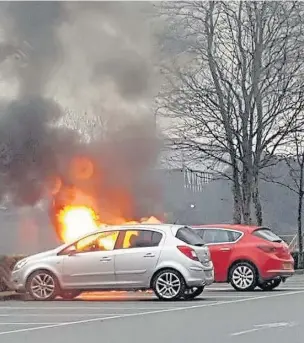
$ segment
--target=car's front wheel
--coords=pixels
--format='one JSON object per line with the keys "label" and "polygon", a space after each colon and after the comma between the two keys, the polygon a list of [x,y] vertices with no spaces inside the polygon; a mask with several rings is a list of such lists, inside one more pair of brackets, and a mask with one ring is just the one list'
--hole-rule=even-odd
{"label": "car's front wheel", "polygon": [[197,297],[204,291],[204,287],[202,286],[200,287],[194,287],[186,289],[184,293],[183,298],[186,300],[191,300]]}
{"label": "car's front wheel", "polygon": [[268,280],[258,285],[260,289],[262,289],[264,291],[271,291],[278,287],[281,283],[282,280],[279,278],[280,279],[276,279]]}
{"label": "car's front wheel", "polygon": [[240,262],[233,266],[230,272],[230,280],[231,284],[235,290],[240,291],[250,291],[254,290],[257,285],[257,274],[255,269],[254,266],[247,262]]}
{"label": "car's front wheel", "polygon": [[165,269],[158,272],[153,279],[152,288],[156,295],[160,300],[171,301],[180,299],[184,294],[186,286],[183,276],[178,272],[172,269]]}
{"label": "car's front wheel", "polygon": [[57,279],[51,272],[43,270],[39,270],[31,274],[27,282],[26,289],[27,292],[31,298],[31,299],[41,301],[46,301],[53,300],[57,295],[59,291],[59,285]]}

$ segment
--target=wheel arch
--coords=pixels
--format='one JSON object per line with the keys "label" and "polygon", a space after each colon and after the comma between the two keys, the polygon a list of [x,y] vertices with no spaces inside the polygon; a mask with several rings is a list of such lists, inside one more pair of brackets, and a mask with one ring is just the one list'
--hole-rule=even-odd
{"label": "wheel arch", "polygon": [[57,274],[51,268],[43,267],[39,267],[30,271],[27,275],[25,279],[25,288],[27,288],[28,284],[29,281],[31,276],[35,273],[39,271],[46,272],[50,273],[51,274],[55,277],[57,282],[58,282],[59,287],[61,288],[61,285],[60,280]]}
{"label": "wheel arch", "polygon": [[165,266],[158,269],[152,274],[149,285],[151,289],[155,278],[158,273],[164,270],[171,270],[180,274],[180,275],[183,279],[186,285],[186,283],[185,278],[182,272],[177,268],[171,266],[165,267]]}
{"label": "wheel arch", "polygon": [[254,262],[247,258],[241,258],[236,260],[231,263],[228,269],[227,280],[229,283],[231,280],[231,274],[232,268],[236,265],[240,263],[247,263],[251,265],[255,270],[256,272],[257,278],[260,278],[260,273],[258,268]]}

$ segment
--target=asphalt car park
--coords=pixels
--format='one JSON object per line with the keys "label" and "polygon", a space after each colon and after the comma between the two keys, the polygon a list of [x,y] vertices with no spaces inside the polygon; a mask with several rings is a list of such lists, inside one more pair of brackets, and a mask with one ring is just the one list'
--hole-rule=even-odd
{"label": "asphalt car park", "polygon": [[56,301],[48,302],[26,301],[5,301],[0,304],[0,343],[36,343],[40,342],[49,343],[57,342],[90,343],[100,339],[105,343],[132,342],[183,342],[188,339],[194,342],[200,342],[207,339],[216,342],[238,342],[255,343],[258,339],[268,340],[272,339],[279,343],[289,341],[295,343],[303,341],[304,327],[303,309],[304,297],[304,277],[296,275],[276,290],[271,292],[258,291],[250,292],[237,292],[227,285],[215,284],[205,290],[200,297],[192,301],[183,301],[167,302],[158,300],[152,293],[143,292],[133,293],[116,292],[84,294],[74,301]]}

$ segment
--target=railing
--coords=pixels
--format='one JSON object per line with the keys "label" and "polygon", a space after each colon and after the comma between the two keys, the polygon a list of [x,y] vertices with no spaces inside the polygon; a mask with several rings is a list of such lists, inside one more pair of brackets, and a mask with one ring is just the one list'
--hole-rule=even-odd
{"label": "railing", "polygon": [[207,183],[208,184],[213,178],[213,174],[208,172],[195,171],[193,170],[188,169],[184,169],[184,184],[185,188],[191,189],[192,191],[197,192],[201,192]]}
{"label": "railing", "polygon": [[[297,234],[293,236],[289,243],[289,247],[290,251],[296,251],[298,248],[298,236]],[[284,239],[286,241],[284,238],[284,234],[282,237],[281,235],[282,239]],[[303,234],[303,238],[304,240],[304,236]],[[286,234],[285,236],[287,236]],[[289,234],[288,236],[290,236]]]}

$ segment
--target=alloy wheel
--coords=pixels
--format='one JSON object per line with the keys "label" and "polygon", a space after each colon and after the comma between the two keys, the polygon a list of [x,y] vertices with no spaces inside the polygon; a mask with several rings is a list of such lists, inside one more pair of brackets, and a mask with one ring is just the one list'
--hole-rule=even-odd
{"label": "alloy wheel", "polygon": [[47,273],[42,272],[40,273],[35,275],[32,279],[30,285],[31,292],[33,296],[37,299],[41,300],[45,300],[51,298],[54,294],[56,285],[54,279],[51,275]]}
{"label": "alloy wheel", "polygon": [[254,273],[251,268],[250,268],[246,265],[239,265],[234,270],[232,276],[232,280],[233,282],[238,288],[243,290],[248,289],[252,286],[255,280],[255,276]]}
{"label": "alloy wheel", "polygon": [[160,294],[162,298],[167,299],[175,298],[180,291],[181,289],[181,281],[179,277],[174,273],[168,271],[168,272],[162,274],[157,278],[156,283],[156,287],[157,293],[159,293]]}

